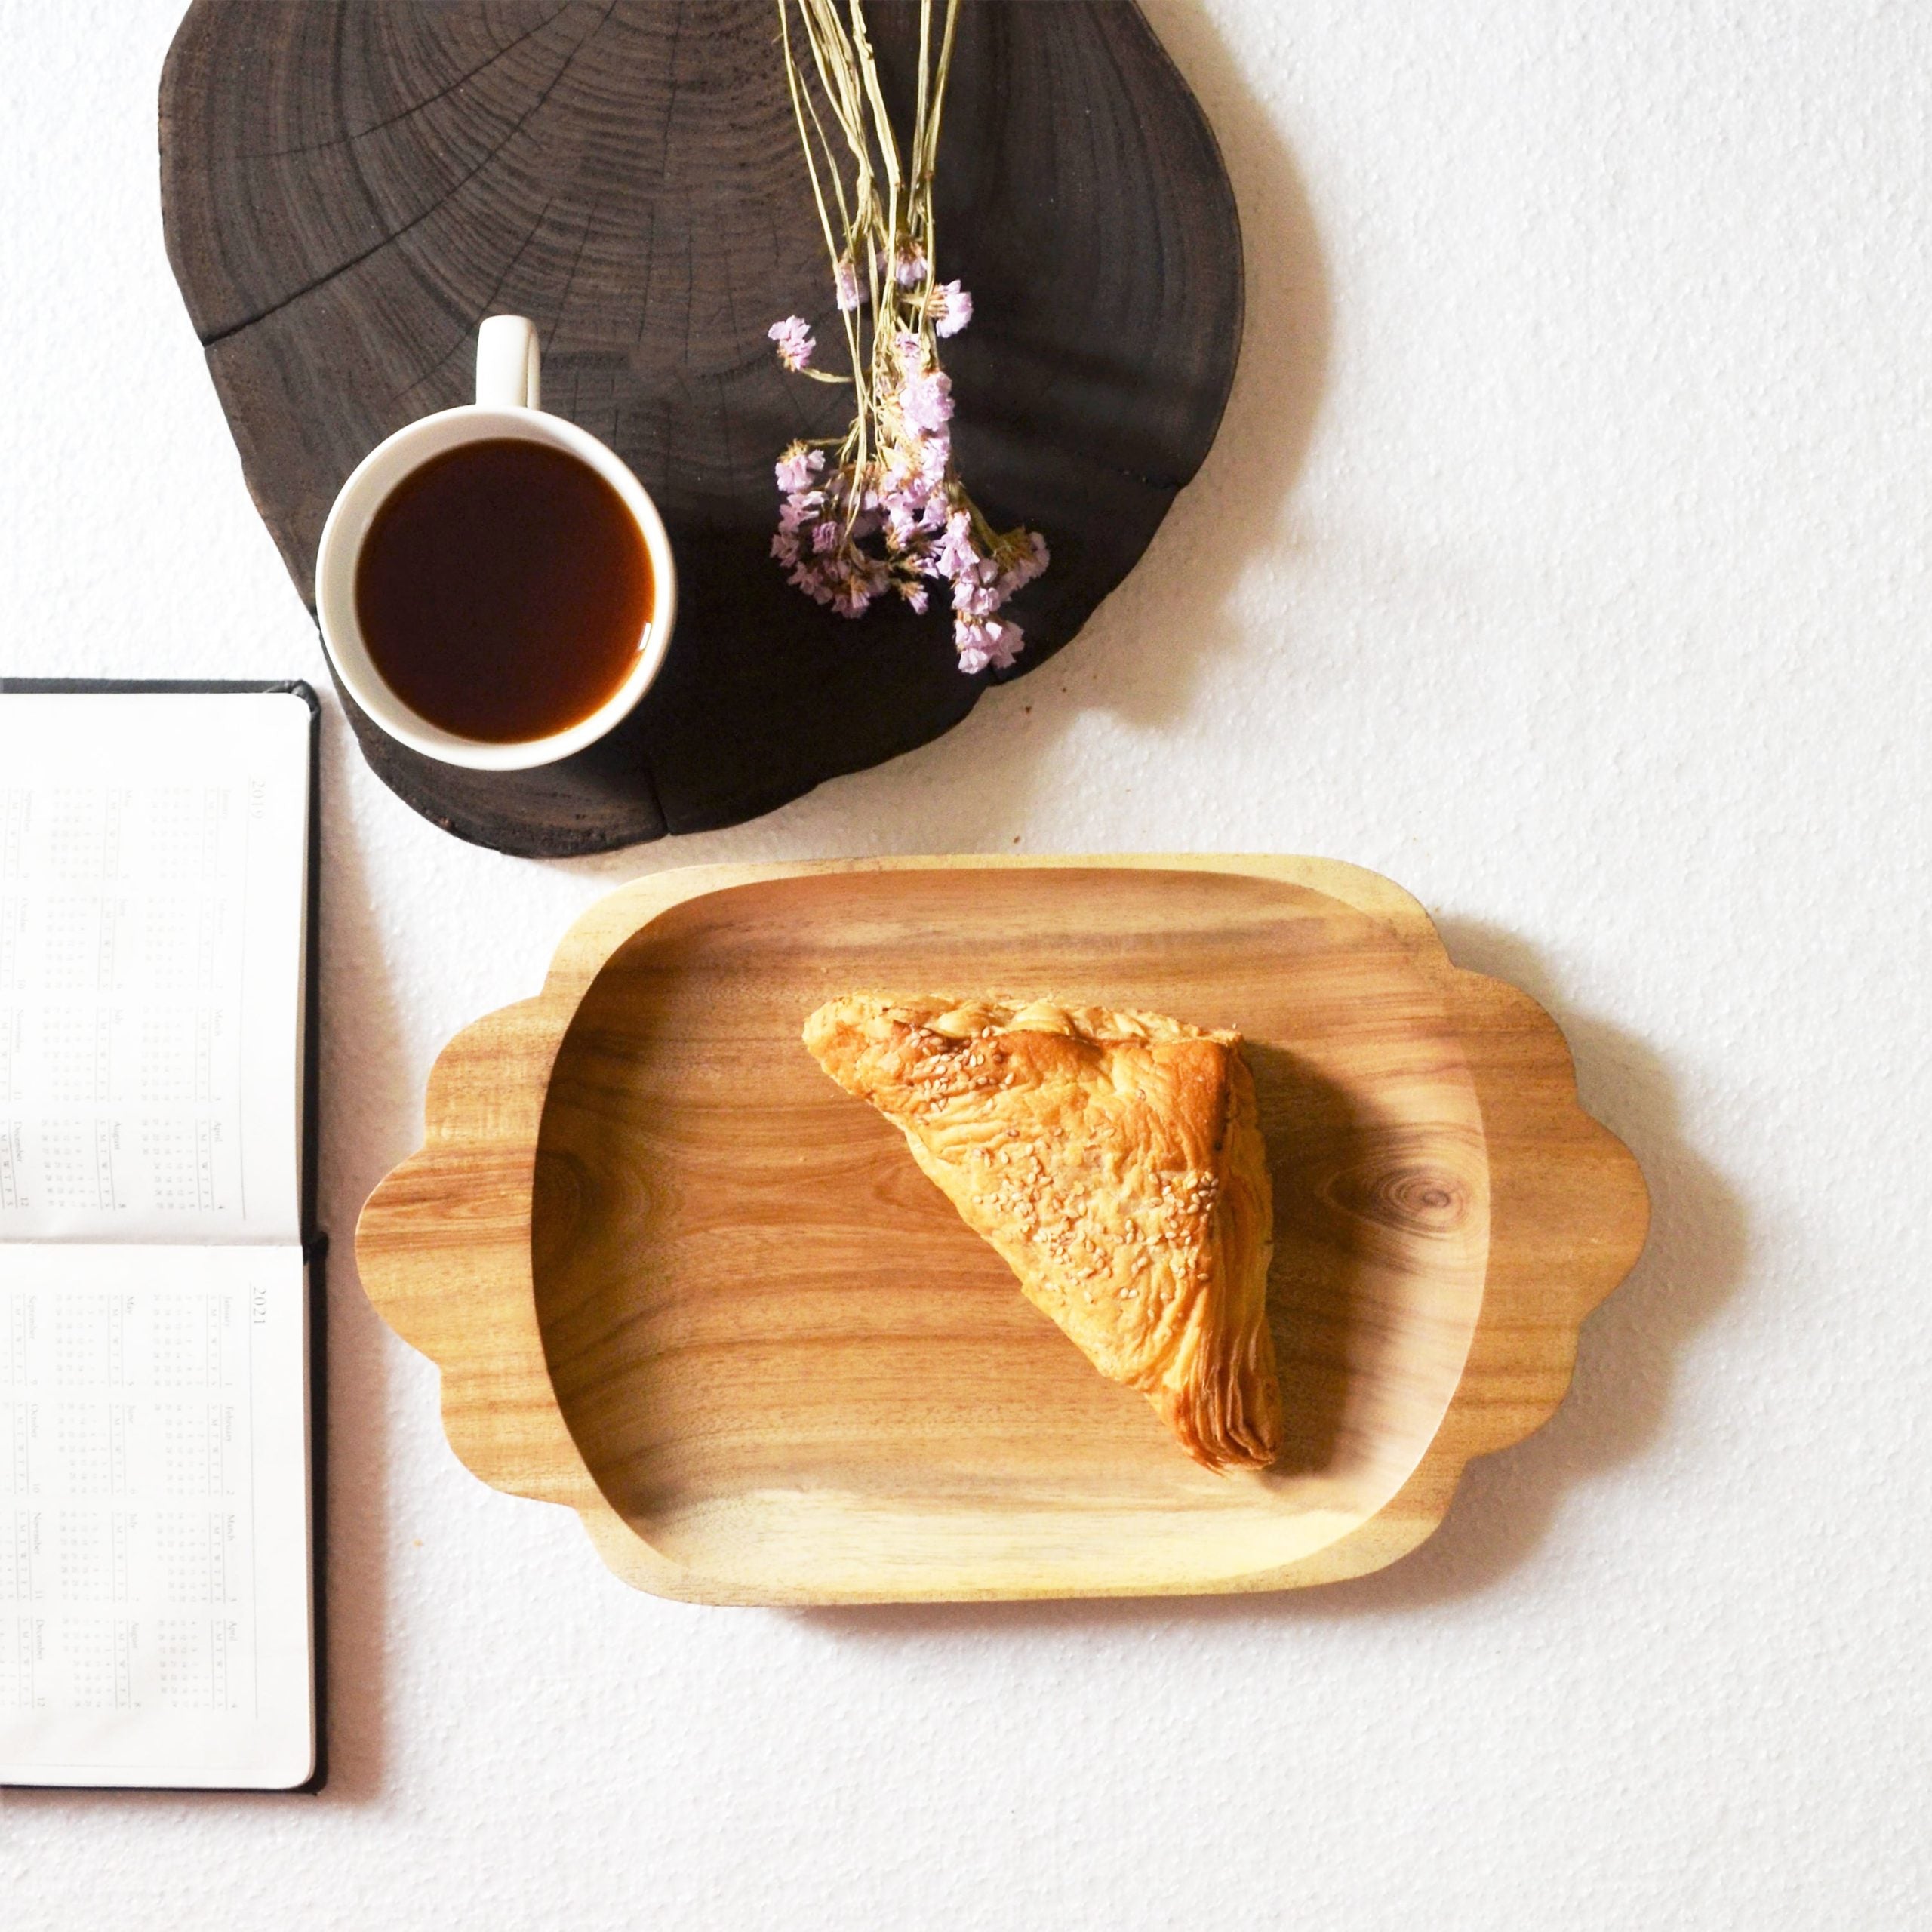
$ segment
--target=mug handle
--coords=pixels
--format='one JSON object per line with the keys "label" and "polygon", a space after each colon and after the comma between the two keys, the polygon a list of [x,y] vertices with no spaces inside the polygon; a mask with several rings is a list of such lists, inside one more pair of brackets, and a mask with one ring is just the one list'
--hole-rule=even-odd
{"label": "mug handle", "polygon": [[475,399],[478,405],[492,408],[540,408],[540,347],[536,328],[528,318],[497,315],[482,321],[478,340]]}

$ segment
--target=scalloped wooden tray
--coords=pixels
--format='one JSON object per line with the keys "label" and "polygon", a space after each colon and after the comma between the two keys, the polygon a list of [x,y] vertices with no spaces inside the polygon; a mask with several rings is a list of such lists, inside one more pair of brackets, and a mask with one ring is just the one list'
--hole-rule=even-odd
{"label": "scalloped wooden tray", "polygon": [[[1580,1322],[1632,1267],[1645,1238],[1647,1196],[1630,1154],[1580,1109],[1561,1032],[1524,993],[1454,966],[1417,903],[1376,874],[1316,859],[1170,857],[1029,860],[971,857],[697,868],[645,879],[601,900],[566,935],[540,996],[484,1018],[449,1044],[430,1079],[426,1143],[370,1198],[357,1236],[362,1281],[386,1320],[442,1368],[445,1426],[457,1455],[487,1483],[577,1509],[608,1566],[641,1589],[701,1602],[788,1604],[1177,1593],[1281,1589],[1363,1574],[1406,1554],[1437,1527],[1466,1460],[1516,1442],[1552,1414],[1567,1387]],[[912,1164],[896,1130],[828,1081],[798,1042],[803,1017],[826,997],[853,987],[898,992],[1000,990],[1153,1009],[1244,1032],[1272,1158],[1277,1219],[1270,1305],[1291,1433],[1278,1465],[1260,1475],[1211,1475],[1188,1461],[1140,1398],[1096,1376]]]}

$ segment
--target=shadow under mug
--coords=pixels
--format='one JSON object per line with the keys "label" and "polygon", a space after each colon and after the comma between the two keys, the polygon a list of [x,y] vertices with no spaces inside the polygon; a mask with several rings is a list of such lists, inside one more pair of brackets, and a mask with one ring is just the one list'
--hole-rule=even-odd
{"label": "shadow under mug", "polygon": [[[656,506],[629,466],[604,444],[578,426],[540,409],[540,352],[535,327],[523,317],[494,316],[483,322],[478,339],[476,402],[430,414],[393,433],[362,460],[343,486],[325,524],[315,575],[317,614],[325,646],[342,685],[366,715],[387,734],[433,760],[477,770],[521,770],[555,762],[581,750],[610,731],[635,709],[660,669],[676,620],[676,579],[669,539]],[[377,515],[397,486],[426,462],[468,443],[504,439],[534,441],[574,457],[608,483],[631,514],[647,549],[653,578],[651,605],[630,672],[595,711],[564,730],[536,739],[495,743],[465,737],[437,725],[405,702],[386,683],[373,660],[361,627],[357,607],[357,574],[363,547]]]}

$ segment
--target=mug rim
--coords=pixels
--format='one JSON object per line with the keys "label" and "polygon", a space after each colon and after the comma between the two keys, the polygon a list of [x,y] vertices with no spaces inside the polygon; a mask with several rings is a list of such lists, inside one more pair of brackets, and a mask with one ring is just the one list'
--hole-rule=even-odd
{"label": "mug rim", "polygon": [[[483,771],[524,770],[555,763],[595,743],[629,715],[656,678],[667,652],[677,614],[675,573],[667,533],[653,500],[627,464],[600,439],[571,421],[540,408],[468,403],[426,415],[392,432],[361,460],[339,491],[326,518],[317,552],[315,589],[318,624],[331,665],[356,706],[386,735],[437,762]],[[355,579],[362,549],[377,514],[401,484],[431,458],[471,443],[505,438],[546,444],[577,457],[611,485],[633,519],[650,558],[654,578],[651,610],[639,639],[637,660],[623,681],[595,711],[564,730],[537,738],[497,742],[469,738],[436,724],[409,706],[380,675],[363,635],[356,608]]]}

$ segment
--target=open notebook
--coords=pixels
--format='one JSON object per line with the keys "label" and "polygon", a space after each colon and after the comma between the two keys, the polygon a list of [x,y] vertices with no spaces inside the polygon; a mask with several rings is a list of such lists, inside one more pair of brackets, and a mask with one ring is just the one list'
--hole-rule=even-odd
{"label": "open notebook", "polygon": [[54,689],[0,681],[0,1783],[296,1789],[313,1779],[317,1761],[308,1312],[312,1160],[305,1131],[315,700],[305,687]]}

